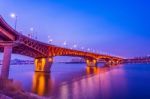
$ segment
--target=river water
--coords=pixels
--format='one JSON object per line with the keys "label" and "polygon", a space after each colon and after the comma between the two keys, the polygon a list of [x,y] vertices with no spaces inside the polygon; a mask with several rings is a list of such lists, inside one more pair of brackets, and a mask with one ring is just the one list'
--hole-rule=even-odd
{"label": "river water", "polygon": [[34,72],[34,65],[14,65],[10,66],[9,79],[11,79],[15,82],[26,91],[34,93],[40,96],[43,96],[48,98],[57,99],[150,99],[150,64],[128,64],[110,67],[106,67],[101,64],[100,63],[98,67],[89,68],[88,66],[87,68],[85,64],[72,64],[54,63],[51,69],[51,73],[47,74],[36,72]]}

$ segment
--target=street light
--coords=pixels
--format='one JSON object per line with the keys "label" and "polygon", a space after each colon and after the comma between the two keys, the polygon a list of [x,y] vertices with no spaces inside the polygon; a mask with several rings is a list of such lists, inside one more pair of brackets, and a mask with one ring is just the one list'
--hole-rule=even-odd
{"label": "street light", "polygon": [[82,50],[84,50],[84,47],[81,47]]}
{"label": "street light", "polygon": [[34,32],[33,34],[34,28],[32,27],[30,28],[31,34],[31,38],[35,37],[34,36]]}
{"label": "street light", "polygon": [[33,31],[35,29],[32,27],[31,26],[30,31]]}
{"label": "street light", "polygon": [[78,46],[75,44],[72,46],[75,48]]}
{"label": "street light", "polygon": [[90,51],[90,48],[88,48],[87,51]]}
{"label": "street light", "polygon": [[11,13],[10,16],[11,18],[15,19],[15,26],[14,27],[16,31],[17,25],[17,15],[15,13]]}
{"label": "street light", "polygon": [[67,44],[65,40],[63,44],[65,47]]}
{"label": "street light", "polygon": [[52,43],[53,39],[49,39],[48,43]]}
{"label": "street light", "polygon": [[53,39],[52,40],[49,34],[48,36],[48,43],[52,43]]}
{"label": "street light", "polygon": [[35,34],[35,39],[37,40],[38,39],[37,35],[38,35],[36,31]]}

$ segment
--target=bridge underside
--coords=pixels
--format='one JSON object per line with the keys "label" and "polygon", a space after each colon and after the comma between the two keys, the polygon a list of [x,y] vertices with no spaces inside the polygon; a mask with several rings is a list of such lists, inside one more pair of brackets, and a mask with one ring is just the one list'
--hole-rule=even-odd
{"label": "bridge underside", "polygon": [[[42,72],[50,72],[50,69],[53,62],[53,57],[57,56],[57,55],[53,56],[48,55],[46,56],[42,53],[35,49],[24,44],[18,43],[5,43],[1,44],[0,42],[0,52],[4,52],[4,56],[3,63],[9,62],[8,63],[3,65],[7,65],[7,66],[3,66],[8,68],[5,70],[9,70],[9,66],[8,65],[10,65],[10,63],[11,53],[23,55],[35,58],[35,71]],[[75,55],[78,57],[80,57],[84,58],[87,65],[87,66],[92,67],[97,66],[98,60],[100,60],[92,57],[81,55],[82,56],[78,55]],[[105,60],[105,61],[108,65],[115,64],[119,64],[120,62],[120,61],[113,59],[109,58],[106,58],[102,56],[100,58],[101,60]],[[74,56],[74,54],[72,53],[67,53],[61,52],[61,54],[58,54],[58,55],[63,56]],[[53,55],[55,54],[50,54]]]}
{"label": "bridge underside", "polygon": [[13,53],[27,56],[35,58],[40,57],[46,57],[43,55],[41,55],[43,54],[34,49],[30,48],[27,46],[23,44],[19,44],[18,46],[13,47]]}
{"label": "bridge underside", "polygon": [[[12,44],[12,53],[17,54],[23,55],[26,56],[35,58],[40,57],[46,57],[37,51],[24,45],[25,44],[19,44],[16,46]],[[0,46],[0,52],[4,52],[5,44],[4,46]]]}
{"label": "bridge underside", "polygon": [[[28,47],[29,46],[27,46],[23,44],[16,44],[18,45],[10,44],[5,44],[2,46],[0,46],[0,52],[4,52],[4,54],[3,63],[7,63],[8,64],[3,64],[4,66],[2,67],[8,67],[4,70],[9,70],[10,61],[11,55],[11,53],[24,55],[35,58],[35,62],[34,60],[35,66],[35,71],[40,72],[50,72],[51,66],[53,62],[53,57],[55,56],[45,56],[43,55],[39,52],[38,51]],[[93,67],[97,66],[98,62],[98,60],[94,58],[88,57],[81,57],[84,58],[87,65],[87,66],[92,67]],[[113,64],[117,64],[121,63],[117,60],[114,60],[106,58],[102,58],[99,60],[104,60],[108,65],[108,66]],[[5,75],[7,76],[6,73]],[[68,56],[67,54],[66,56]]]}

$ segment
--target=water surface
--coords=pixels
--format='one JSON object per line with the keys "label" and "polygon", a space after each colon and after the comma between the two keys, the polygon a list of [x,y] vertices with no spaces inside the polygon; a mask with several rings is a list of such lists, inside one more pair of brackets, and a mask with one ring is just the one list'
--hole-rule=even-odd
{"label": "water surface", "polygon": [[39,95],[42,96],[54,99],[150,99],[150,64],[129,64],[111,67],[100,66],[92,68],[86,67],[86,65],[84,64],[68,64],[54,63],[51,69],[51,73],[47,74],[44,73],[34,72],[34,65],[14,65],[10,66],[9,79],[14,79],[12,80],[25,90]]}

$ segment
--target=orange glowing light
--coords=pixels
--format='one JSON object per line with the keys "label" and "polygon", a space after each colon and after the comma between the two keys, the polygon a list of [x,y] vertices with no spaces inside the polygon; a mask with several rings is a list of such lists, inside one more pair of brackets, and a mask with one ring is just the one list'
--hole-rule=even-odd
{"label": "orange glowing light", "polygon": [[49,62],[53,62],[51,61],[54,59],[50,58],[48,60]]}

